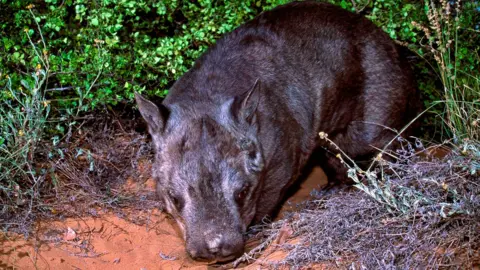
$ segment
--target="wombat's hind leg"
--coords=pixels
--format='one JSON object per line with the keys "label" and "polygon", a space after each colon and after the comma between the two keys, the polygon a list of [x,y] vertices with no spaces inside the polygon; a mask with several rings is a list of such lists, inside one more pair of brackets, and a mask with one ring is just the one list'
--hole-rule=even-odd
{"label": "wombat's hind leg", "polygon": [[345,164],[342,164],[341,160],[331,153],[325,153],[325,160],[322,165],[322,168],[327,176],[328,180],[328,186],[335,185],[341,183],[353,184],[352,180],[348,178],[347,173],[348,169]]}

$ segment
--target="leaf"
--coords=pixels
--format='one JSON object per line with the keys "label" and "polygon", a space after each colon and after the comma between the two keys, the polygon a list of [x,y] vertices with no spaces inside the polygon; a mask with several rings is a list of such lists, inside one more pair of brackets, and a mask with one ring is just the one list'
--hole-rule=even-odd
{"label": "leaf", "polygon": [[99,24],[98,18],[94,18],[91,20],[91,24],[95,26],[98,26]]}
{"label": "leaf", "polygon": [[31,90],[31,87],[29,83],[25,80],[21,80],[22,87],[23,85],[26,89]]}

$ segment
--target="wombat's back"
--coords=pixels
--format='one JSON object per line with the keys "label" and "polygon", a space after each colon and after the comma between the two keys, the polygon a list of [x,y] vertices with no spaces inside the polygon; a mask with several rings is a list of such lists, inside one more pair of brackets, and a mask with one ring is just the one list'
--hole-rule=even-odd
{"label": "wombat's back", "polygon": [[[210,104],[215,103],[219,105],[231,98],[248,91],[255,80],[260,80],[266,95],[279,97],[287,107],[295,111],[297,104],[286,99],[302,101],[306,107],[318,110],[313,118],[310,111],[296,114],[297,121],[301,121],[303,125],[310,125],[311,129],[333,132],[330,128],[343,119],[353,119],[344,114],[355,114],[354,108],[360,109],[362,115],[366,114],[369,121],[379,122],[398,129],[397,117],[390,117],[409,99],[404,96],[416,95],[408,66],[399,56],[394,42],[379,28],[362,16],[346,11],[327,3],[305,2],[295,2],[265,12],[223,37],[198,60],[193,68],[173,86],[165,102],[170,103],[192,101],[191,105],[208,110],[215,109]],[[339,105],[350,108],[348,112],[338,111]],[[322,119],[323,125],[315,125],[315,119]],[[381,111],[380,107],[387,107],[386,111]],[[368,107],[377,107],[374,112]],[[375,116],[368,116],[372,112]]]}

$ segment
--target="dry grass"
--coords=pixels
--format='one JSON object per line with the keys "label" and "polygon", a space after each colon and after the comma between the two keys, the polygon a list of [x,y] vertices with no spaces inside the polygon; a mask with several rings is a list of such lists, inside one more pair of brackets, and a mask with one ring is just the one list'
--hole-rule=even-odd
{"label": "dry grass", "polygon": [[368,172],[357,172],[356,176],[360,179],[355,188],[344,188],[336,192],[316,192],[317,199],[307,203],[302,211],[292,214],[289,218],[263,226],[264,230],[257,235],[265,241],[255,249],[238,260],[237,263],[255,258],[280,235],[285,226],[291,227],[294,232],[290,239],[297,239],[294,245],[290,240],[275,247],[288,251],[288,255],[283,261],[270,263],[270,267],[286,266],[297,269],[317,263],[327,263],[335,267],[354,269],[470,269],[480,262],[480,146],[467,142],[460,148],[453,148],[447,156],[440,158],[430,156],[431,149],[426,149],[418,143],[417,147],[404,143],[406,147],[394,153],[397,158],[395,162],[383,161],[375,168]]}
{"label": "dry grass", "polygon": [[[448,138],[452,138],[457,142],[465,138],[480,140],[480,135],[478,126],[480,119],[480,102],[478,98],[480,86],[480,79],[478,75],[478,66],[469,70],[463,66],[467,62],[462,62],[461,58],[468,58],[475,59],[478,64],[479,54],[469,49],[471,41],[465,31],[474,35],[478,34],[476,30],[466,28],[462,25],[461,20],[476,20],[468,17],[478,12],[478,2],[472,1],[424,0],[424,6],[425,14],[428,19],[425,23],[412,22],[412,26],[420,30],[420,34],[424,34],[425,42],[422,46],[434,60],[428,63],[434,67],[437,75],[443,85],[440,101],[436,102],[445,106],[443,114],[439,115],[445,129],[449,134]],[[470,50],[468,55],[462,55],[461,50]],[[428,61],[427,57],[423,59]]]}
{"label": "dry grass", "polygon": [[[474,142],[466,141],[459,147],[442,147],[451,152],[441,159],[431,155],[433,148],[424,148],[419,141],[412,145],[402,140],[403,147],[393,153],[383,153],[394,157],[392,162],[377,157],[375,166],[365,172],[352,164],[349,172],[357,187],[343,187],[335,192],[317,191],[315,200],[304,203],[304,209],[277,222],[252,228],[251,234],[262,240],[261,244],[236,262],[255,261],[267,247],[285,250],[288,254],[283,260],[274,262],[261,261],[263,266],[300,268],[318,263],[344,268],[382,269],[415,268],[451,269],[472,267],[480,262],[480,146]],[[63,157],[48,163],[54,170],[47,181],[56,182],[55,188],[42,193],[44,204],[35,205],[34,210],[28,212],[26,208],[19,215],[11,216],[4,221],[17,226],[10,226],[10,230],[28,233],[34,220],[47,218],[60,219],[71,216],[96,215],[105,210],[112,210],[127,218],[122,212],[123,207],[143,210],[161,206],[156,200],[153,191],[130,192],[124,188],[128,179],[144,182],[150,175],[148,164],[152,157],[152,151],[145,135],[134,131],[134,125],[111,117],[89,120],[79,130],[73,131],[70,139],[66,140]]]}
{"label": "dry grass", "polygon": [[[155,198],[153,190],[138,190],[134,192],[124,189],[127,180],[137,183],[144,183],[150,175],[150,162],[153,158],[150,145],[145,134],[133,131],[132,124],[110,115],[100,118],[88,118],[76,131],[72,131],[71,137],[66,139],[63,144],[56,147],[61,150],[62,155],[55,159],[48,159],[44,162],[37,162],[35,166],[47,168],[51,171],[44,180],[47,184],[39,193],[42,199],[34,202],[32,209],[17,207],[16,211],[2,217],[1,225],[5,229],[22,233],[28,236],[34,222],[39,219],[60,219],[68,217],[86,215],[96,215],[100,212],[111,210],[119,212],[126,207],[143,210],[161,206]],[[47,156],[49,143],[45,143],[44,153],[39,151],[37,160],[41,160],[41,156]]]}

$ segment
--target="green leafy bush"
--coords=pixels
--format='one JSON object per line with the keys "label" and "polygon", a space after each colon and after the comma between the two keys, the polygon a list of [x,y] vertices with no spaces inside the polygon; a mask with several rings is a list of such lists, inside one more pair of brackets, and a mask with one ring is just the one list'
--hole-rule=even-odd
{"label": "green leafy bush", "polygon": [[[28,73],[41,63],[28,47],[27,33],[36,41],[41,39],[40,31],[35,27],[38,22],[46,42],[46,48],[43,52],[49,60],[51,72],[48,79],[46,94],[56,108],[70,114],[76,111],[88,111],[100,104],[114,104],[124,101],[132,100],[134,91],[144,92],[148,95],[164,96],[169,86],[180,76],[190,68],[194,60],[223,34],[230,31],[243,22],[253,17],[259,12],[288,1],[282,0],[244,1],[214,1],[210,0],[190,1],[107,0],[101,1],[75,0],[66,1],[48,0],[43,2],[19,0],[11,1],[1,0],[1,8],[5,23],[0,24],[0,69],[4,75],[9,75],[13,85],[28,78]],[[8,99],[4,94],[0,99]]]}
{"label": "green leafy bush", "polygon": [[[164,96],[173,82],[191,67],[192,63],[219,37],[262,11],[290,1],[282,0],[215,1],[211,0],[191,1],[105,0],[101,1],[75,0],[64,1],[48,0],[42,2],[30,0],[0,0],[1,18],[3,22],[0,26],[0,71],[10,76],[13,84],[17,83],[40,63],[38,59],[29,49],[25,31],[36,41],[42,39],[35,23],[38,23],[45,38],[47,48],[44,52],[51,64],[51,72],[48,82],[47,98],[52,99],[53,107],[63,112],[88,111],[100,105],[133,100],[133,91],[143,92],[150,96]],[[427,42],[421,32],[412,25],[412,21],[428,22],[423,2],[381,0],[377,1],[359,0],[355,1],[339,0],[328,1],[350,10],[360,12],[384,29],[389,35],[427,59],[433,59],[428,50],[421,45]],[[473,35],[478,19],[478,2],[468,2],[460,18],[461,36],[466,39],[459,46],[457,66],[468,72],[478,72],[479,59],[472,52],[480,41],[478,35]],[[432,82],[422,80],[421,85],[428,99],[438,99],[442,92],[436,92]],[[428,77],[432,76],[430,66],[421,66],[420,70]],[[0,99],[7,98],[0,94]]]}

